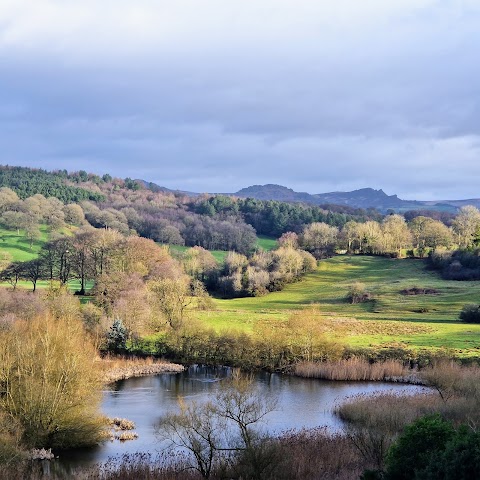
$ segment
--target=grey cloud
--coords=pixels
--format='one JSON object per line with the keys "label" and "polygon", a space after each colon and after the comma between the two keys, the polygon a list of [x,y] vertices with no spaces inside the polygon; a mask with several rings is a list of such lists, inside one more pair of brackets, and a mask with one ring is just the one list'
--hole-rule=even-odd
{"label": "grey cloud", "polygon": [[[197,28],[189,38],[186,26],[173,23],[171,36],[178,44],[158,40],[154,30],[148,30],[152,44],[134,42],[131,50],[123,43],[94,50],[89,38],[66,42],[56,49],[39,40],[39,47],[2,48],[0,39],[0,148],[3,162],[52,168],[85,169],[125,176],[141,176],[169,187],[201,191],[233,191],[252,183],[278,183],[313,193],[370,186],[408,198],[435,198],[479,196],[475,179],[479,177],[480,65],[476,60],[480,34],[480,15],[474,4],[471,11],[446,1],[459,15],[449,15],[443,2],[424,2],[422,11],[413,8],[400,16],[401,6],[377,26],[370,18],[350,19],[347,26],[329,28],[324,18],[316,24],[307,14],[322,11],[304,8],[305,19],[296,11],[291,25],[287,16],[277,20],[263,31],[255,24],[251,36],[239,28],[230,35],[224,27],[225,42],[220,42],[218,35]],[[266,12],[271,12],[273,2],[262,0]],[[249,26],[246,17],[239,20],[241,26]],[[208,25],[220,22],[201,18]],[[226,15],[218,3],[209,1],[213,5]],[[306,25],[304,33],[295,23]],[[140,2],[152,9],[154,3]],[[206,38],[197,37],[200,30]]]}

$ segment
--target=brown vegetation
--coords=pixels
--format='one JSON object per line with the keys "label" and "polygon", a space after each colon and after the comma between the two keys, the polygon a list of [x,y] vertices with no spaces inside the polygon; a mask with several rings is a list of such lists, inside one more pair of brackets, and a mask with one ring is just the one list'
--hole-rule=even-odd
{"label": "brown vegetation", "polygon": [[404,366],[402,362],[394,360],[390,360],[372,363],[367,360],[355,357],[350,359],[340,360],[333,362],[301,362],[293,366],[292,373],[297,376],[308,378],[343,381],[389,381],[413,383],[415,380],[420,381],[412,374],[412,370]]}
{"label": "brown vegetation", "polygon": [[409,296],[410,295],[428,295],[439,294],[438,290],[431,288],[425,288],[413,287],[411,288],[405,289],[400,292],[401,294]]}
{"label": "brown vegetation", "polygon": [[98,439],[102,427],[100,418],[97,413],[100,400],[100,387],[98,371],[95,364],[96,352],[84,334],[83,327],[78,319],[67,316],[58,319],[49,315],[27,321],[17,320],[8,328],[0,331],[0,382],[2,393],[0,400],[0,411],[6,418],[18,423],[22,444],[28,447],[64,447],[95,443]]}
{"label": "brown vegetation", "polygon": [[103,379],[106,383],[110,383],[128,378],[165,373],[178,373],[184,371],[184,366],[160,360],[150,357],[145,358],[133,357],[134,358],[108,356],[98,360],[98,363],[103,373]]}
{"label": "brown vegetation", "polygon": [[476,366],[463,367],[452,361],[436,361],[433,365],[422,370],[418,374],[421,380],[432,389],[421,395],[392,394],[364,395],[356,396],[336,408],[336,412],[347,424],[347,435],[366,461],[374,463],[377,469],[382,469],[386,453],[391,445],[406,426],[418,418],[433,414],[439,414],[444,419],[450,421],[455,425],[466,424],[476,432],[480,425],[480,368]]}
{"label": "brown vegetation", "polygon": [[[257,480],[347,480],[358,478],[365,469],[374,466],[363,458],[347,436],[339,434],[330,434],[323,427],[318,429],[286,432],[281,437],[267,440],[258,450],[258,455],[272,467],[260,476],[254,477],[248,476],[249,470],[241,458],[227,465],[222,465],[212,471],[209,476],[210,480],[253,478]],[[124,456],[120,464],[112,463],[79,470],[70,473],[68,479],[77,480],[197,480],[202,478],[200,473],[190,468],[186,456],[179,453],[172,455],[165,454],[154,457],[144,453],[128,456]],[[6,480],[38,480],[43,477],[40,468],[16,466],[15,469],[4,469],[3,473]],[[50,478],[58,480],[54,474]]]}

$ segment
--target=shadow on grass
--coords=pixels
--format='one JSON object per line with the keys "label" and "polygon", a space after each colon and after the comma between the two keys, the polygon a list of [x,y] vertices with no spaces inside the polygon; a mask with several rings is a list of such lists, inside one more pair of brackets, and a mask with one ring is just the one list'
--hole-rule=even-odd
{"label": "shadow on grass", "polygon": [[34,243],[31,249],[29,245],[23,245],[20,243],[13,243],[2,241],[1,240],[0,247],[1,248],[16,250],[20,250],[23,252],[29,253],[33,255],[37,253],[36,249],[34,247],[40,248],[41,244],[38,246]]}

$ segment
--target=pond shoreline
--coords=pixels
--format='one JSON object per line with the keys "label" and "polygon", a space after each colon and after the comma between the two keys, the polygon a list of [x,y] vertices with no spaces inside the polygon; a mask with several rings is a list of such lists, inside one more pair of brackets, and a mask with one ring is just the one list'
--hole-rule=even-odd
{"label": "pond shoreline", "polygon": [[[93,449],[71,451],[61,456],[59,467],[71,472],[73,468],[86,467],[139,452],[154,454],[168,447],[156,433],[156,425],[165,414],[178,412],[180,398],[201,403],[212,399],[224,379],[231,375],[230,367],[211,367],[196,365],[187,368],[178,374],[141,375],[137,378],[130,378],[120,382],[103,391],[102,412],[106,417],[131,420],[135,425],[135,432],[139,436],[133,441],[125,441],[105,442]],[[414,394],[424,392],[417,386],[396,384],[384,382],[333,381],[305,379],[297,376],[257,371],[251,373],[259,395],[278,399],[277,409],[269,414],[268,421],[260,428],[271,436],[278,436],[285,431],[317,428],[322,426],[332,433],[340,433],[344,423],[334,412],[334,408],[346,399],[356,395],[367,395],[379,392],[390,392]],[[172,371],[171,364],[164,363],[165,371]]]}
{"label": "pond shoreline", "polygon": [[[338,382],[352,381],[357,382],[375,382],[398,383],[414,385],[425,385],[424,381],[418,374],[418,369],[413,369],[403,366],[400,362],[394,361],[379,362],[374,364],[362,359],[355,358],[330,362],[302,362],[290,369],[282,372],[272,372],[267,369],[254,370],[272,373],[279,373],[293,377]],[[146,358],[139,357],[121,358],[110,357],[102,360],[104,370],[103,375],[103,383],[110,384],[122,380],[136,377],[151,376],[163,374],[177,374],[183,372],[193,365],[199,365],[213,367],[227,367],[226,365],[198,364],[199,363],[185,364],[175,363],[150,357]]]}
{"label": "pond shoreline", "polygon": [[175,374],[184,372],[186,367],[179,364],[163,361],[148,363],[138,363],[134,360],[130,361],[126,360],[124,364],[120,366],[115,366],[112,368],[106,369],[103,375],[103,381],[108,384],[131,378],[163,374]]}
{"label": "pond shoreline", "polygon": [[382,362],[372,363],[364,359],[358,358],[349,358],[351,359],[333,361],[319,362],[302,362],[295,365],[289,374],[302,378],[308,378],[320,380],[335,381],[353,381],[378,382],[399,383],[415,385],[425,385],[424,381],[419,374],[419,368],[410,368],[395,360],[389,360]]}

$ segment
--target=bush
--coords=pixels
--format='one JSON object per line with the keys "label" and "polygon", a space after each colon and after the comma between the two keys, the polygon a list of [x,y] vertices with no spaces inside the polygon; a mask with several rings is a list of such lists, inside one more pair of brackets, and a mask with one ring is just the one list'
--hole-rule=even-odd
{"label": "bush", "polygon": [[432,415],[418,420],[406,427],[404,432],[392,446],[388,453],[386,461],[386,473],[385,478],[388,480],[409,480],[417,478],[425,478],[417,474],[427,468],[431,462],[432,457],[438,452],[443,451],[448,441],[454,437],[455,431],[452,425],[442,419],[437,415]]}
{"label": "bush", "polygon": [[97,408],[101,402],[100,379],[95,363],[96,351],[86,337],[80,320],[68,319],[56,319],[46,316],[28,321],[17,321],[8,329],[0,333],[0,374],[4,395],[0,395],[0,415],[9,425],[18,424],[14,431],[22,433],[21,444],[29,448],[66,448],[95,444],[100,438],[102,424]]}
{"label": "bush", "polygon": [[128,332],[120,319],[115,319],[107,335],[107,341],[108,351],[118,354],[119,353],[124,353],[126,350],[126,344],[128,337]]}
{"label": "bush", "polygon": [[347,298],[351,304],[356,304],[366,302],[371,300],[371,294],[366,290],[366,286],[362,283],[356,282],[349,286]]}
{"label": "bush", "polygon": [[466,323],[480,323],[480,305],[473,304],[469,304],[464,306],[460,314],[460,320],[461,320]]}
{"label": "bush", "polygon": [[466,480],[478,478],[478,473],[480,469],[480,433],[476,432],[462,424],[456,431],[451,424],[437,416],[423,417],[406,428],[405,432],[391,448],[387,457],[387,469],[384,477],[386,480],[411,479],[434,480],[438,479],[449,480]]}
{"label": "bush", "polygon": [[432,456],[429,463],[425,469],[419,473],[418,477],[427,480],[434,480],[438,479],[451,480],[466,480],[478,478],[478,474],[480,471],[480,434],[471,430],[465,426],[461,426],[454,436],[446,445],[444,450],[433,455]]}

